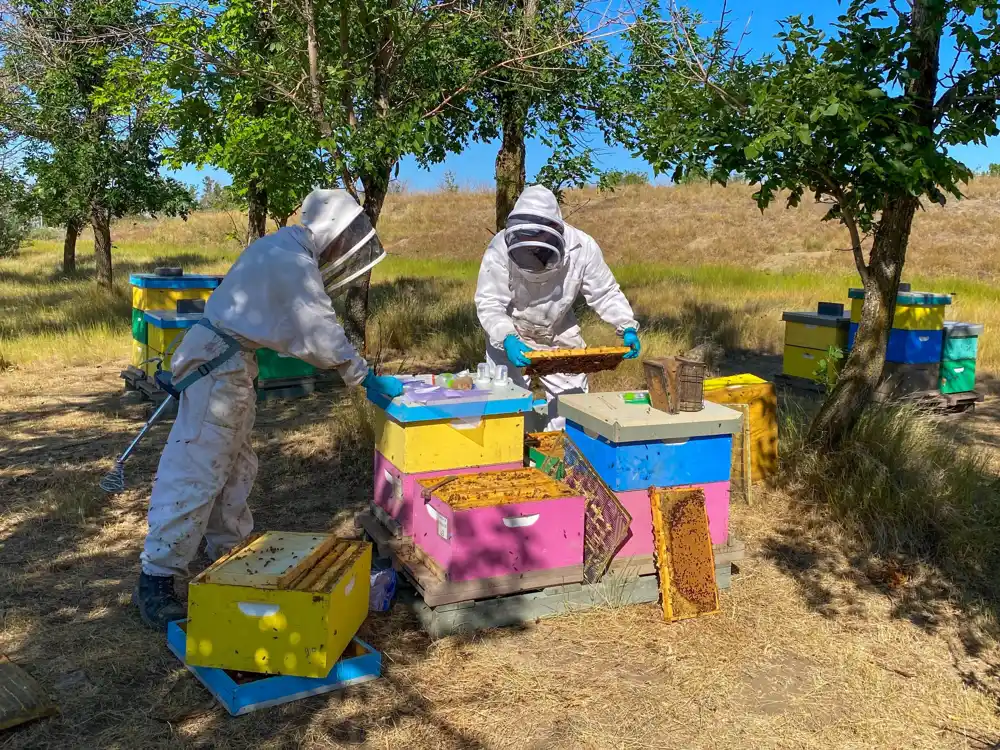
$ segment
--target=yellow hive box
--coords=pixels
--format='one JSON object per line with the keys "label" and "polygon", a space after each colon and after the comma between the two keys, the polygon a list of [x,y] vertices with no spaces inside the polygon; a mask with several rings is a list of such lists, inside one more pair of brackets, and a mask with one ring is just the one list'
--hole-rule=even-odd
{"label": "yellow hive box", "polygon": [[350,643],[368,614],[372,549],[369,543],[336,539],[333,535],[266,531],[212,565],[189,583],[186,664],[251,672],[318,678],[326,676]]}
{"label": "yellow hive box", "polygon": [[751,451],[751,475],[753,481],[759,481],[773,475],[778,469],[778,403],[774,385],[752,374],[707,379],[704,384],[704,397],[706,401],[722,404],[748,404]]}
{"label": "yellow hive box", "polygon": [[148,361],[141,367],[146,373],[151,378],[157,369],[170,370],[172,355],[161,352],[147,345],[146,354],[146,359],[151,360],[160,359],[159,367],[157,361]]}
{"label": "yellow hive box", "polygon": [[[947,309],[945,305],[927,306],[896,305],[892,328],[908,330],[938,330],[943,328]],[[860,323],[862,312],[863,300],[857,299],[852,300],[851,322]]]}
{"label": "yellow hive box", "polygon": [[145,369],[143,364],[148,357],[148,346],[134,339],[132,339],[131,355],[130,364],[135,367]]}
{"label": "yellow hive box", "polygon": [[150,348],[160,352],[173,352],[176,348],[175,342],[179,343],[178,339],[182,338],[188,329],[176,328],[161,328],[150,323],[147,328],[148,336],[148,344]]}
{"label": "yellow hive box", "polygon": [[785,326],[785,345],[788,345],[825,350],[832,346],[843,349],[847,347],[848,337],[848,329],[839,327],[823,326],[793,322],[787,322]]}
{"label": "yellow hive box", "polygon": [[783,356],[783,371],[785,375],[813,380],[819,380],[814,374],[819,366],[821,360],[829,359],[829,365],[835,369],[839,368],[839,363],[835,360],[830,360],[827,351],[793,346],[785,346]]}
{"label": "yellow hive box", "polygon": [[375,445],[377,450],[399,470],[405,473],[417,473],[510,463],[523,461],[524,429],[524,415],[485,416],[478,421],[446,420],[412,423],[406,426],[396,422],[379,408],[374,419]]}
{"label": "yellow hive box", "polygon": [[214,289],[167,289],[145,288],[132,286],[132,307],[141,310],[176,310],[177,302],[183,300],[207,300]]}

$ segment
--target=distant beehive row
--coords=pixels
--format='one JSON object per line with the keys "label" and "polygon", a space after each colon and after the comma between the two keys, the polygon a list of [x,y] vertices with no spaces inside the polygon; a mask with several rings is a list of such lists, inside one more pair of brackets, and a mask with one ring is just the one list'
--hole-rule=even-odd
{"label": "distant beehive row", "polygon": [[[165,275],[153,274],[131,274],[130,282],[132,289],[132,344],[131,365],[152,378],[158,369],[170,371],[173,355],[185,334],[203,315],[205,303],[222,281],[223,276],[195,274]],[[280,355],[268,348],[257,349],[258,375],[258,387],[262,389],[298,384],[317,375],[316,368],[294,357]]]}
{"label": "distant beehive row", "polygon": [[[952,303],[951,295],[910,291],[908,285],[902,285],[896,299],[895,312],[887,346],[885,373],[877,394],[883,398],[897,397],[920,393],[939,392],[946,395],[974,394],[979,337],[984,329],[980,324],[946,321],[946,307]],[[830,347],[849,352],[853,346],[862,315],[864,289],[850,289],[851,313],[846,315],[842,304],[820,303],[817,312],[784,312],[785,338],[783,372],[788,377],[817,381],[822,379],[820,364],[824,359],[833,371],[840,366],[838,360],[829,356]]]}

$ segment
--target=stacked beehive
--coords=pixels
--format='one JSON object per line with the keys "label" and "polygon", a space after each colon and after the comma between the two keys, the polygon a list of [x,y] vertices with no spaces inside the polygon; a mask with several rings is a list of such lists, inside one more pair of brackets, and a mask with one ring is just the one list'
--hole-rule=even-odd
{"label": "stacked beehive", "polygon": [[[186,318],[198,319],[210,294],[221,282],[222,276],[195,274],[165,275],[154,273],[150,274],[132,274],[129,279],[132,290],[132,348],[131,365],[150,374],[157,369],[157,360],[162,361],[162,369],[169,369],[169,358],[172,350],[168,351],[167,344],[172,345],[186,327]],[[150,312],[154,327],[152,343],[150,339]]]}
{"label": "stacked beehive", "polygon": [[375,407],[374,513],[389,529],[400,536],[413,537],[416,517],[429,516],[429,505],[423,501],[421,480],[436,479],[449,476],[519,468],[523,467],[524,415],[532,410],[532,397],[529,391],[508,384],[482,392],[473,391],[464,397],[421,403],[406,396],[390,401],[370,390],[367,396]]}
{"label": "stacked beehive", "polygon": [[946,321],[944,325],[944,339],[940,377],[940,389],[943,394],[955,394],[974,392],[979,339],[984,331],[984,325]]}
{"label": "stacked beehive", "polygon": [[629,403],[622,393],[568,394],[559,399],[559,415],[566,418],[566,434],[618,498],[632,517],[629,537],[617,554],[617,558],[652,555],[654,547],[649,488],[698,487],[704,492],[711,536],[713,545],[725,545],[729,538],[730,479],[733,434],[740,431],[742,413],[709,401],[700,412],[665,413],[644,404]]}
{"label": "stacked beehive", "polygon": [[[938,390],[941,377],[941,365],[944,352],[944,328],[946,307],[953,301],[950,295],[909,291],[908,285],[901,285],[901,291],[897,294],[895,312],[886,352],[886,364],[878,395],[884,398]],[[852,348],[861,318],[865,290],[852,288],[848,293],[852,303],[848,348]]]}
{"label": "stacked beehive", "polygon": [[819,304],[817,312],[783,312],[782,319],[786,323],[783,359],[783,374],[790,377],[818,381],[821,362],[825,360],[829,367],[836,368],[837,362],[828,355],[831,348],[843,350],[847,348],[850,319],[844,313],[844,305],[824,302]]}
{"label": "stacked beehive", "polygon": [[[195,274],[166,275],[154,274],[131,274],[133,307],[132,314],[132,330],[133,336],[131,364],[151,378],[157,369],[170,370],[172,355],[184,335],[202,316],[205,303],[221,282],[222,276]],[[314,366],[293,357],[279,354],[267,348],[257,350],[259,389],[264,393],[299,386],[318,375]]]}

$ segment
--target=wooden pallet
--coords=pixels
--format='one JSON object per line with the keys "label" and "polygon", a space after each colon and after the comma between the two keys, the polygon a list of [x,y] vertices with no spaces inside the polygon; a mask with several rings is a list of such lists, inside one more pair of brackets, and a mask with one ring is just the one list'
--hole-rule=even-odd
{"label": "wooden pallet", "polygon": [[[394,567],[411,583],[426,605],[430,608],[544,590],[582,583],[584,579],[584,566],[580,565],[470,581],[447,581],[437,565],[419,550],[408,537],[395,536],[370,511],[359,515],[357,524],[375,544],[379,556],[391,559]],[[734,572],[734,564],[745,559],[745,544],[731,537],[728,544],[713,547],[719,589],[728,588],[729,578]],[[656,574],[652,555],[627,558],[617,558],[610,565],[606,578],[639,578]]]}
{"label": "wooden pallet", "polygon": [[[963,413],[973,411],[977,403],[984,402],[985,396],[976,391],[951,394],[944,394],[937,390],[921,391],[895,397],[894,400],[914,403],[921,408],[940,413]],[[882,398],[875,399],[883,402],[890,399]]]}

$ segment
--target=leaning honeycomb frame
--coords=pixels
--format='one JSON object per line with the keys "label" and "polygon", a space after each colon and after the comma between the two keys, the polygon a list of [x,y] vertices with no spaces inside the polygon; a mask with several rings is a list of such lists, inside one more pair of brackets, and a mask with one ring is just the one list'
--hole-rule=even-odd
{"label": "leaning honeycomb frame", "polygon": [[706,512],[704,491],[699,488],[654,488],[649,491],[652,513],[656,560],[664,619],[669,622],[713,614],[719,611],[719,595],[715,575],[714,557]]}

